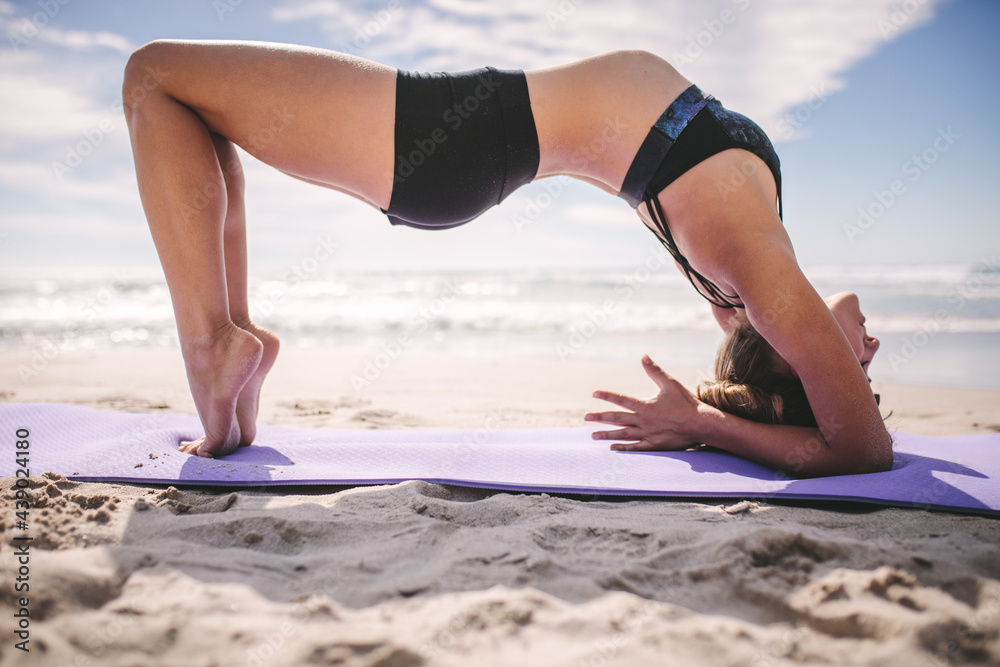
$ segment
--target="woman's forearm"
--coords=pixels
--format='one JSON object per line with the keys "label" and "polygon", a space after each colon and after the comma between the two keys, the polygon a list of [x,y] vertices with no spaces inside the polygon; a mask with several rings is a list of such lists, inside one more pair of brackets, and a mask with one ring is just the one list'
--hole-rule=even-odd
{"label": "woman's forearm", "polygon": [[[700,404],[696,438],[707,444],[797,477],[803,477],[880,472],[890,468],[892,462],[873,462],[871,457],[857,457],[828,443],[818,428],[768,424],[746,420],[721,411],[705,404]],[[865,446],[881,446],[878,442]]]}

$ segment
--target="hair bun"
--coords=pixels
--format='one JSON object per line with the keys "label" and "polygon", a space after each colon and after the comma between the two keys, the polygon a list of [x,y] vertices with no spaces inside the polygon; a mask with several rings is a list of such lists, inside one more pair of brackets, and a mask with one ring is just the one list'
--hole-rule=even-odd
{"label": "hair bun", "polygon": [[739,417],[759,422],[770,423],[781,423],[783,403],[781,395],[767,391],[757,386],[725,380],[700,382],[697,389],[697,395],[700,400],[721,410]]}

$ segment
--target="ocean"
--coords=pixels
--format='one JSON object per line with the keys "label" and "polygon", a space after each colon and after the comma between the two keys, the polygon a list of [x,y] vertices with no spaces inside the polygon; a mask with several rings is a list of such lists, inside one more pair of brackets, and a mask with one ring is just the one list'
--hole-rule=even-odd
{"label": "ocean", "polygon": [[[253,319],[279,334],[284,346],[347,348],[372,361],[424,351],[483,357],[636,362],[647,352],[667,370],[674,367],[709,369],[722,334],[708,306],[675,269],[639,266],[616,271],[408,272],[361,272],[297,275],[254,275],[249,286]],[[805,267],[806,274],[823,297],[847,289],[858,292],[869,332],[882,341],[869,372],[877,381],[1000,389],[1000,270],[995,257],[986,257],[977,265],[847,266]],[[104,270],[54,270],[0,274],[0,349],[25,351],[46,360],[66,351],[178,345],[169,295],[160,270],[112,268]]]}

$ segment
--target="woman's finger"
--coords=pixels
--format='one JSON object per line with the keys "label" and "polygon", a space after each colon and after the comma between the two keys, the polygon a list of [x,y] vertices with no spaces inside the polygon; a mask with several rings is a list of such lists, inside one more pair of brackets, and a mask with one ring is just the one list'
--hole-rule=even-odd
{"label": "woman's finger", "polygon": [[627,426],[637,426],[637,415],[633,412],[598,412],[596,413],[588,413],[584,416],[586,421],[594,421],[609,424],[613,424]]}
{"label": "woman's finger", "polygon": [[638,438],[637,430],[633,428],[625,428],[623,429],[601,431],[592,432],[592,438],[596,440],[637,440]]}
{"label": "woman's finger", "polygon": [[667,385],[673,378],[668,374],[646,354],[642,359],[643,367],[647,374],[657,385],[661,390],[666,388]]}
{"label": "woman's finger", "polygon": [[642,407],[643,403],[641,400],[611,392],[601,391],[595,391],[592,396],[598,399],[607,401],[615,404],[619,406],[630,410],[637,411]]}
{"label": "woman's finger", "polygon": [[656,447],[646,440],[637,440],[639,441],[631,442],[615,443],[610,446],[610,449],[617,451],[649,451],[657,449]]}

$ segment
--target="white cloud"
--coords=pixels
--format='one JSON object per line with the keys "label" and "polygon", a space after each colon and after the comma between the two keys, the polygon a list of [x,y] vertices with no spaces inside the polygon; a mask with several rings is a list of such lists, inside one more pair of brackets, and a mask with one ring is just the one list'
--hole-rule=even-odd
{"label": "white cloud", "polygon": [[[51,204],[62,203],[69,209],[79,206],[92,205],[102,207],[128,206],[139,203],[134,175],[127,171],[101,170],[97,171],[80,168],[60,175],[52,164],[34,160],[13,159],[0,162],[0,185],[22,196],[34,196]],[[93,161],[99,160],[100,156],[93,156]]]}
{"label": "white cloud", "polygon": [[[112,32],[102,31],[65,30],[49,25],[61,6],[56,4],[56,12],[38,11],[33,14],[12,18],[0,18],[0,31],[6,34],[9,45],[15,53],[31,45],[35,40],[75,51],[88,51],[97,48],[106,48],[127,54],[135,48],[127,38]],[[14,7],[8,3],[1,3],[0,8],[0,15],[11,16],[14,12]]]}
{"label": "white cloud", "polygon": [[39,213],[46,208],[68,210],[78,207],[98,206],[115,207],[134,199],[134,181],[130,188],[121,178],[130,166],[128,135],[116,92],[108,89],[107,82],[120,78],[121,62],[102,58],[78,61],[43,48],[13,52],[0,60],[0,89],[7,91],[0,114],[0,188],[10,193],[7,200],[37,198]]}
{"label": "white cloud", "polygon": [[0,141],[5,146],[26,141],[37,142],[62,143],[89,129],[108,123],[123,124],[117,95],[107,91],[102,83],[110,78],[118,78],[123,64],[117,62],[91,61],[80,63],[46,52],[21,51],[7,55],[0,60],[0,90],[4,90],[4,104],[0,106]]}
{"label": "white cloud", "polygon": [[[843,86],[843,73],[884,44],[878,21],[889,20],[894,0],[717,0],[697,3],[621,0],[612,4],[569,0],[510,0],[498,2],[379,0],[352,3],[323,0],[288,0],[270,12],[273,21],[315,23],[328,35],[329,45],[406,69],[457,70],[481,66],[532,68],[554,65],[619,48],[643,48],[676,62],[691,43],[702,48],[682,69],[705,90],[719,96],[726,105],[756,119],[778,140],[787,138],[778,124],[783,114],[808,101],[815,90],[828,95]],[[147,237],[132,169],[127,132],[117,103],[124,57],[133,47],[129,39],[116,33],[58,29],[50,25],[39,30],[27,48],[5,51],[0,60],[0,195],[4,200],[2,231],[72,231],[110,240],[118,235],[141,241]],[[547,255],[580,265],[603,259],[630,227],[643,236],[648,233],[622,202],[613,201],[581,184],[546,211],[528,231],[518,235],[511,217],[545,190],[526,188],[473,224],[445,234],[395,229],[376,211],[344,195],[299,183],[244,155],[248,184],[247,198],[251,245],[271,252],[265,240],[286,241],[278,261],[320,233],[335,232],[344,243],[344,259],[359,266],[514,265],[544,262]],[[114,127],[79,168],[59,182],[51,165],[86,138],[86,132],[110,122]],[[932,18],[939,0],[928,0],[888,38],[892,39]],[[0,31],[24,25],[13,4],[0,0]],[[718,29],[724,9],[733,11],[733,20]],[[6,203],[19,197],[17,210]]]}
{"label": "white cloud", "polygon": [[641,48],[666,58],[703,89],[718,96],[727,106],[752,117],[778,141],[791,135],[779,124],[783,114],[812,99],[818,90],[833,93],[843,87],[842,73],[889,41],[929,21],[942,0],[927,0],[907,15],[896,0],[717,0],[695,3],[664,3],[658,0],[620,0],[611,4],[568,0],[509,0],[503,3],[470,3],[457,0],[429,0],[424,6],[380,0],[350,5],[333,0],[288,0],[271,14],[276,21],[319,19],[333,46],[399,67],[426,70],[458,70],[487,65],[528,69],[559,64],[616,49]]}
{"label": "white cloud", "polygon": [[127,55],[137,48],[123,36],[104,31],[96,32],[90,32],[75,30],[66,31],[54,28],[49,28],[39,33],[39,38],[47,42],[73,50],[86,50],[98,47],[108,48]]}

